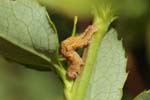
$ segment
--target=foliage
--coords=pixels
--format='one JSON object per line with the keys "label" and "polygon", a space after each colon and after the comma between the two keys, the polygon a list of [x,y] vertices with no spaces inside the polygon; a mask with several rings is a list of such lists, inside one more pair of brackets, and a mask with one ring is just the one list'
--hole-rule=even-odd
{"label": "foliage", "polygon": [[149,100],[150,98],[150,91],[145,91],[141,93],[133,100]]}
{"label": "foliage", "polygon": [[1,0],[0,7],[0,23],[1,21],[0,28],[0,46],[4,48],[1,48],[1,54],[2,54],[6,57],[13,60],[26,65],[40,66],[42,66],[38,68],[44,69],[44,67],[49,68],[49,66],[52,62],[52,58],[53,60],[55,58],[50,56],[57,55],[55,54],[58,44],[58,40],[56,31],[53,29],[53,25],[52,23],[48,21],[48,17],[45,8],[41,7],[38,3],[34,1],[24,0],[25,1],[19,0],[15,1],[5,0]]}
{"label": "foliage", "polygon": [[[116,29],[112,29],[112,22],[116,20],[120,15],[132,16],[139,16],[143,14],[147,11],[143,6],[143,2],[139,0],[134,4],[140,9],[135,9],[131,6],[127,8],[124,6],[132,4],[132,1],[124,0],[124,5],[116,6],[119,1],[117,0],[107,0],[104,2],[103,0],[85,1],[87,0],[79,1],[80,0],[75,1],[61,0],[63,1],[49,0],[0,0],[0,52],[3,57],[10,61],[8,64],[3,58],[0,63],[3,67],[0,67],[3,70],[0,76],[6,76],[6,78],[0,77],[1,81],[2,80],[0,88],[1,92],[7,87],[5,84],[10,85],[18,85],[18,83],[14,83],[14,81],[9,79],[10,76],[8,69],[5,74],[5,66],[8,66],[14,65],[14,69],[19,73],[19,86],[26,92],[21,94],[23,96],[17,97],[13,95],[14,100],[48,100],[46,99],[60,100],[121,100],[122,96],[123,88],[125,81],[127,77],[126,68],[126,63],[127,59],[125,56],[125,51],[122,44],[122,40],[118,40],[118,33]],[[54,24],[49,15],[49,14],[53,13],[52,8],[58,13],[67,14],[67,16],[72,17],[76,15],[81,18],[87,18],[91,17],[92,25],[97,26],[97,31],[93,36],[88,47],[84,48],[81,48],[83,51],[82,55],[85,62],[84,67],[81,74],[77,78],[76,80],[69,80],[66,76],[66,71],[67,61],[59,52],[61,48],[59,48],[59,42],[61,42],[58,37],[62,36],[56,31],[60,29],[60,26],[56,28]],[[144,92],[139,96],[134,99],[136,100],[148,100],[149,96],[149,92]],[[77,17],[75,17],[74,25],[73,27],[72,36],[75,36],[78,28],[76,27],[77,23]],[[16,67],[23,65],[37,70],[33,70],[22,67]],[[6,93],[10,90],[16,90],[9,87],[3,92]],[[65,27],[61,20],[56,22],[61,24]],[[4,99],[6,100],[11,100],[11,95],[10,97]],[[10,64],[11,61],[15,62],[15,64]],[[48,72],[44,72],[41,70],[48,70]],[[122,14],[123,10],[127,13]],[[12,78],[16,78],[16,76],[12,76]],[[7,67],[12,70],[13,68],[9,67]],[[62,35],[66,35],[66,33]],[[16,82],[18,82],[17,78]]]}
{"label": "foliage", "polygon": [[124,50],[122,46],[122,42],[117,40],[117,32],[113,29],[111,29],[106,35],[103,39],[103,40],[100,46],[99,47],[98,55],[94,67],[90,81],[87,93],[86,100],[120,100],[122,96],[122,88],[126,79],[127,76],[126,71],[126,60],[124,56]]}

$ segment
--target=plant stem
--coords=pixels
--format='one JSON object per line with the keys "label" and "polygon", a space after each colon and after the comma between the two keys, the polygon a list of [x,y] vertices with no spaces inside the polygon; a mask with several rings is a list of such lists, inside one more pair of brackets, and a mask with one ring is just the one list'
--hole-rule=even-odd
{"label": "plant stem", "polygon": [[100,30],[96,33],[95,34],[93,37],[92,43],[91,44],[89,48],[88,47],[88,51],[87,58],[85,64],[84,69],[81,76],[76,80],[72,93],[73,93],[72,99],[73,98],[72,100],[84,100],[85,94],[86,94],[86,90],[88,86],[88,81],[89,83],[90,78],[93,68],[97,55],[97,51],[98,51],[99,44],[101,41],[104,35],[107,30],[107,28],[104,28],[106,29]]}
{"label": "plant stem", "polygon": [[[90,47],[89,45],[87,54],[86,58],[87,56],[85,63],[83,71],[80,75],[76,80],[74,84],[73,88],[71,92],[71,98],[67,100],[85,100],[86,91],[88,86],[89,82],[92,72],[97,56],[99,46],[104,36],[107,31],[110,24],[110,23],[116,18],[111,15],[111,9],[107,9],[109,8],[105,9],[101,9],[104,11],[95,12],[95,16],[93,24],[94,25],[98,28],[98,30],[94,35],[91,42]],[[101,13],[99,15],[99,12],[103,12]],[[112,16],[109,16],[110,15]]]}
{"label": "plant stem", "polygon": [[60,77],[62,80],[64,84],[64,90],[65,98],[66,96],[67,100],[71,100],[69,99],[71,96],[70,92],[71,90],[73,85],[73,81],[67,79],[66,75],[66,71],[62,65],[61,64],[60,62],[59,65],[55,64],[53,64],[57,73]]}
{"label": "plant stem", "polygon": [[72,32],[72,36],[75,36],[76,30],[76,26],[78,18],[76,15],[74,18],[74,23]]}

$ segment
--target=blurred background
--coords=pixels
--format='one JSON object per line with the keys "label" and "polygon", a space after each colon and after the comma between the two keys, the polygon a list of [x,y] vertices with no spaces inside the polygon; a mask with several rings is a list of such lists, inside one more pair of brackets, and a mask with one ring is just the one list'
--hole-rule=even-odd
{"label": "blurred background", "polygon": [[[125,85],[124,90],[123,100],[131,100],[138,94],[144,90],[150,89],[150,18],[150,4],[149,0],[124,0],[120,1],[116,0],[105,0],[106,4],[111,2],[119,17],[115,22],[113,22],[111,26],[115,28],[119,32],[118,37],[123,39],[123,44],[126,51],[126,57],[128,57],[127,70],[129,73],[127,81]],[[23,66],[7,60],[0,56],[0,100],[63,100],[63,86],[61,82],[53,72],[47,71],[38,71],[33,69],[29,69]],[[59,41],[60,42],[71,35],[72,30],[73,26],[73,20],[74,16],[78,16],[77,33],[79,33],[83,31],[87,25],[91,24],[92,17],[90,12],[93,2],[100,5],[104,0],[76,0],[72,1],[68,0],[38,0],[44,6],[45,6],[50,15],[52,20],[55,24],[58,31]]]}
{"label": "blurred background", "polygon": [[52,72],[46,71],[48,72],[39,71],[31,69],[26,68],[13,62],[8,62],[4,59],[1,56],[0,58],[0,100],[64,100],[63,91],[63,86],[58,77]]}

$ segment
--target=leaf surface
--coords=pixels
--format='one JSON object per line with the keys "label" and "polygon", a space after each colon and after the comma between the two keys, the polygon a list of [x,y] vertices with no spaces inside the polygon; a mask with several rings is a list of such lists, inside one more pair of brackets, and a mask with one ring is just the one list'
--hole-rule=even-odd
{"label": "leaf surface", "polygon": [[145,91],[139,94],[134,100],[150,100],[150,90],[146,91]]}
{"label": "leaf surface", "polygon": [[125,53],[122,45],[122,41],[119,41],[117,38],[117,32],[113,29],[106,33],[106,34],[102,41],[102,43],[100,44],[97,58],[92,74],[88,88],[87,94],[86,96],[86,100],[120,100],[122,96],[122,89],[124,85],[127,76],[126,69],[126,62]]}
{"label": "leaf surface", "polygon": [[37,1],[33,0],[0,0],[0,53],[7,58],[8,58],[14,61],[27,65],[35,66],[40,69],[42,69],[47,68],[55,57],[56,51],[58,45],[58,41],[56,32],[53,28],[53,25],[48,21],[50,21],[47,15],[45,8],[40,6]]}

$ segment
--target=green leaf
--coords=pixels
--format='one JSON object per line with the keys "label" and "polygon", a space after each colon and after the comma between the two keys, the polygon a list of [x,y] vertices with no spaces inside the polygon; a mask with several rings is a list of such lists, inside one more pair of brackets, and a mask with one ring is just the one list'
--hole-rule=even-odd
{"label": "green leaf", "polygon": [[122,41],[119,41],[117,38],[117,32],[113,29],[106,33],[106,34],[102,41],[101,45],[99,47],[98,55],[96,61],[90,81],[88,88],[87,94],[86,96],[86,100],[120,100],[122,96],[122,89],[124,85],[127,76],[126,69],[126,62],[125,53],[122,45]]}
{"label": "green leaf", "polygon": [[43,69],[48,68],[52,61],[56,57],[56,53],[58,45],[58,40],[56,32],[51,21],[48,17],[45,8],[40,6],[36,0],[0,0],[0,49],[0,53],[7,58],[8,58],[19,63],[27,65],[36,66],[36,68]]}
{"label": "green leaf", "polygon": [[150,90],[146,91],[145,91],[139,94],[134,100],[150,100]]}

